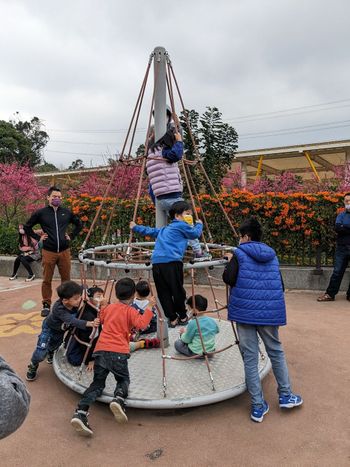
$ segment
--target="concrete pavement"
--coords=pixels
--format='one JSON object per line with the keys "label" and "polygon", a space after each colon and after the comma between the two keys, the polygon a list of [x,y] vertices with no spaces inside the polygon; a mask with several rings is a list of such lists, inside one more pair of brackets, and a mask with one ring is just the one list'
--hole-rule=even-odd
{"label": "concrete pavement", "polygon": [[[5,467],[20,466],[38,467],[95,466],[188,466],[350,466],[350,427],[348,398],[350,378],[350,354],[349,350],[350,304],[341,293],[334,303],[316,303],[317,292],[286,291],[288,325],[280,330],[285,349],[294,391],[303,395],[305,406],[283,413],[278,407],[275,381],[271,372],[263,382],[265,397],[270,404],[270,411],[260,425],[249,420],[249,399],[246,393],[236,398],[210,406],[177,411],[152,411],[128,409],[129,423],[125,426],[117,425],[106,405],[98,403],[91,407],[90,421],[96,435],[90,439],[79,437],[72,429],[69,422],[79,396],[56,379],[51,366],[43,362],[38,380],[27,384],[32,396],[30,412],[23,426],[14,434],[0,442],[0,465]],[[0,352],[19,374],[24,377],[40,325],[40,280],[27,284],[22,280],[9,283],[8,278],[0,278]],[[201,292],[210,297],[209,288],[198,288]],[[224,296],[224,289],[218,289],[218,295]]]}

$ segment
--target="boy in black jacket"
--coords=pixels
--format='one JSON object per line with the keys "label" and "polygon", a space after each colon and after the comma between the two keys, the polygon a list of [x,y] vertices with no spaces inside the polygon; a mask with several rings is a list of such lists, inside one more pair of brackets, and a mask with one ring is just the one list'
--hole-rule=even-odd
{"label": "boy in black jacket", "polygon": [[68,326],[73,326],[82,329],[97,327],[99,326],[99,319],[89,321],[77,319],[74,314],[78,311],[82,293],[82,287],[74,281],[68,281],[61,284],[57,289],[57,293],[59,298],[55,303],[49,315],[42,323],[42,330],[38,338],[37,344],[29,365],[26,377],[27,381],[32,381],[36,379],[39,364],[48,354],[48,363],[52,363],[53,354],[63,342],[64,334]]}

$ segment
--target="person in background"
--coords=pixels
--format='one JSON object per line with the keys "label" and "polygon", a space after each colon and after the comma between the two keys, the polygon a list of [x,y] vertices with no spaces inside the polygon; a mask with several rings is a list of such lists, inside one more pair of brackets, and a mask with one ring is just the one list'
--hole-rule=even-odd
{"label": "person in background", "polygon": [[[48,205],[45,207],[34,212],[30,218],[24,226],[25,233],[30,237],[39,241],[41,237],[32,230],[35,225],[40,225],[43,232],[41,239],[43,243],[42,254],[43,279],[42,286],[42,300],[43,306],[41,316],[46,317],[50,311],[52,295],[52,280],[55,267],[57,264],[62,283],[70,280],[71,262],[70,243],[79,233],[82,227],[82,224],[78,216],[74,215],[70,210],[61,206],[62,202],[62,195],[61,190],[57,187],[53,186],[48,189],[47,197]],[[69,224],[73,224],[75,228],[69,235],[67,231]]]}
{"label": "person in background", "polygon": [[28,272],[28,276],[25,281],[28,282],[34,280],[35,276],[31,267],[31,263],[35,261],[39,261],[41,258],[41,253],[40,249],[42,245],[42,230],[37,230],[33,232],[40,236],[40,241],[34,238],[29,237],[25,232],[22,224],[19,224],[18,228],[19,236],[19,247],[20,253],[15,260],[12,274],[9,279],[11,281],[17,279],[17,273],[21,263]]}
{"label": "person in background", "polygon": [[[334,301],[336,296],[339,291],[344,274],[347,268],[350,257],[350,193],[346,193],[344,196],[344,200],[345,210],[338,214],[335,223],[335,232],[337,233],[336,248],[335,252],[334,269],[328,286],[326,291],[322,296],[318,297],[317,301],[324,302]],[[350,282],[346,294],[346,299],[350,302]]]}

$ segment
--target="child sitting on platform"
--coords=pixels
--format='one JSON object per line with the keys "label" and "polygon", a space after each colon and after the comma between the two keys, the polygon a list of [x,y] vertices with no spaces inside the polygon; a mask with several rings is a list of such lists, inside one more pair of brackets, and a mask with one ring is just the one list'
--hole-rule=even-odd
{"label": "child sitting on platform", "polygon": [[85,330],[88,328],[98,327],[100,323],[99,319],[90,320],[90,321],[78,319],[73,315],[77,312],[81,300],[82,290],[81,286],[73,281],[65,281],[57,289],[57,293],[59,298],[55,303],[49,315],[42,323],[42,329],[37,342],[36,348],[32,356],[28,369],[26,377],[27,381],[32,381],[36,379],[39,363],[47,357],[47,362],[52,363],[54,351],[62,344],[65,332],[70,325]]}
{"label": "child sitting on platform", "polygon": [[103,392],[107,376],[111,371],[117,382],[114,392],[114,398],[109,407],[118,423],[123,423],[128,421],[125,411],[125,400],[128,395],[128,390],[130,381],[127,361],[130,356],[129,343],[129,336],[132,328],[141,329],[147,327],[153,316],[152,308],[155,304],[155,298],[151,296],[148,307],[142,316],[131,306],[135,295],[135,282],[129,278],[123,278],[116,283],[115,291],[118,302],[107,306],[102,309],[100,316],[101,323],[103,327],[95,348],[94,357],[94,377],[93,381],[79,402],[71,422],[72,426],[82,435],[92,435],[93,432],[88,422],[88,413],[89,407]]}
{"label": "child sitting on platform", "polygon": [[186,294],[183,284],[183,257],[186,250],[189,239],[199,238],[202,232],[203,225],[199,219],[194,227],[189,225],[185,220],[185,216],[192,214],[189,204],[184,201],[177,201],[172,206],[169,212],[170,217],[173,221],[168,225],[161,228],[154,228],[138,225],[134,222],[130,222],[130,227],[135,233],[156,238],[155,246],[152,256],[152,266],[153,276],[159,300],[162,306],[165,315],[169,321],[169,327],[174,327],[180,324],[186,324],[188,320],[185,306]]}
{"label": "child sitting on platform", "polygon": [[[141,280],[136,283],[136,295],[132,305],[140,314],[143,314],[149,303],[150,289],[148,281],[144,280]],[[153,313],[153,317],[147,328],[141,330],[141,334],[153,333],[157,331],[157,317],[156,310],[152,309]]]}
{"label": "child sitting on platform", "polygon": [[[132,330],[130,337],[130,353],[140,349],[144,349],[157,348],[160,346],[160,340],[156,337],[150,338],[146,338],[143,336],[144,334],[155,333],[157,330],[157,316],[156,312],[154,308],[152,308],[153,316],[152,320],[146,328],[138,331]],[[136,285],[136,295],[134,300],[131,306],[137,310],[141,315],[143,315],[149,304],[150,289],[148,281],[144,280],[140,280]]]}
{"label": "child sitting on platform", "polygon": [[[181,327],[180,332],[180,338],[176,340],[174,346],[178,352],[187,356],[202,355],[204,352],[209,353],[215,351],[215,337],[219,330],[217,323],[214,319],[205,315],[208,303],[207,299],[201,295],[195,295],[189,298],[186,303],[192,311],[192,314],[197,316],[197,321],[195,318],[191,319],[186,329]],[[197,322],[198,321],[203,340],[203,345],[200,337]]]}
{"label": "child sitting on platform", "polygon": [[[96,344],[99,333],[99,330],[95,328],[93,330],[89,329],[81,329],[77,328],[71,338],[70,342],[68,344],[66,356],[69,363],[74,366],[79,366],[82,364],[85,354],[88,348],[88,352],[85,360],[85,364],[88,365],[88,369],[91,370],[92,366],[91,362],[93,361],[92,355]],[[88,299],[84,306],[80,319],[88,321],[92,321],[98,317],[99,307],[104,304],[104,292],[102,288],[94,286],[87,289],[86,293]],[[90,348],[83,343],[90,344],[91,340],[91,346]]]}

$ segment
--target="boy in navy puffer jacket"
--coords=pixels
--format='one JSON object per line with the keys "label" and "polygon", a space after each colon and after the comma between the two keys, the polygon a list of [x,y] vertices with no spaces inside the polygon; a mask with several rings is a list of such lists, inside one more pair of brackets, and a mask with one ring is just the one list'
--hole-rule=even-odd
{"label": "boy in navy puffer jacket", "polygon": [[228,319],[236,322],[240,348],[244,364],[247,388],[251,396],[252,405],[251,412],[251,420],[262,423],[264,415],[269,411],[269,405],[264,399],[258,369],[259,353],[258,334],[261,338],[272,364],[273,371],[278,385],[279,401],[280,407],[289,409],[300,405],[304,402],[301,397],[292,393],[289,380],[288,369],[283,349],[279,338],[278,331],[279,325],[286,325],[286,314],[283,285],[276,253],[271,247],[261,242],[262,230],[260,223],[254,218],[250,218],[242,223],[239,228],[240,238],[239,247],[235,249],[232,257],[223,274],[223,279],[225,283],[231,286],[231,290],[228,311]]}

